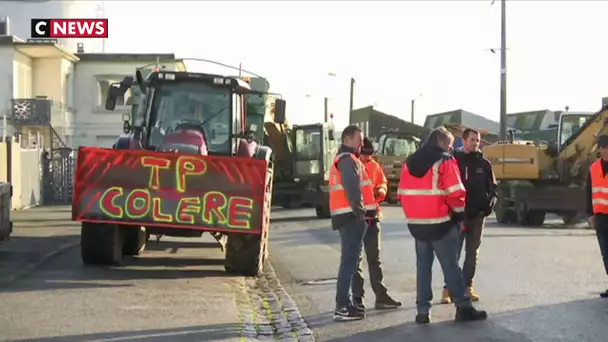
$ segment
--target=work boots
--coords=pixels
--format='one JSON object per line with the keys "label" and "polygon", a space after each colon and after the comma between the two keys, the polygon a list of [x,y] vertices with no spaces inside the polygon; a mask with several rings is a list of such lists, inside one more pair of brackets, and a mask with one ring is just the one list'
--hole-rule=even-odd
{"label": "work boots", "polygon": [[[395,300],[387,294],[377,297],[375,304],[375,308],[379,310],[383,310],[396,309],[402,306],[401,302]],[[361,312],[365,312],[366,308],[362,298],[354,297],[353,300],[353,307],[357,309],[357,310]]]}
{"label": "work boots", "polygon": [[[480,298],[472,286],[466,288],[466,294],[473,302],[479,301]],[[448,304],[452,303],[451,297],[448,289],[444,287],[442,294],[442,296],[440,302],[442,304]],[[606,297],[608,297],[608,289],[606,292]]]}
{"label": "work boots", "polygon": [[401,302],[395,300],[387,294],[383,294],[385,295],[380,296],[376,299],[375,306],[375,308],[381,310],[396,309],[402,306]]}
{"label": "work boots", "polygon": [[468,286],[470,287],[467,287],[466,295],[473,301],[479,301],[480,298],[479,297],[472,286]]}
{"label": "work boots", "polygon": [[442,304],[449,304],[453,301],[451,301],[451,297],[448,289],[446,288],[444,288],[442,294],[442,296],[440,302]]}
{"label": "work boots", "polygon": [[487,312],[482,310],[478,310],[473,307],[469,307],[465,308],[457,308],[455,319],[457,322],[478,321],[487,319]]}

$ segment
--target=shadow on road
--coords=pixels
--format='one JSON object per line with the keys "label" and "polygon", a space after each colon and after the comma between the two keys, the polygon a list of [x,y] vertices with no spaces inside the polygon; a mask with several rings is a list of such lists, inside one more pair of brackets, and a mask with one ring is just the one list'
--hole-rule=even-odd
{"label": "shadow on road", "polygon": [[335,342],[342,341],[346,342],[389,341],[419,341],[432,342],[439,341],[462,342],[482,341],[503,342],[532,342],[566,341],[605,342],[608,329],[605,324],[608,314],[606,307],[606,301],[598,298],[573,301],[554,305],[538,306],[520,310],[507,312],[494,315],[490,314],[488,321],[481,322],[459,323],[452,321],[447,321],[420,326],[412,322],[407,322],[396,326],[362,332],[346,337],[335,338],[330,340]]}
{"label": "shadow on road", "polygon": [[239,324],[235,323],[233,324],[223,324],[162,329],[132,331],[110,332],[90,334],[63,336],[40,338],[13,340],[17,342],[75,342],[101,340],[134,341],[146,341],[150,342],[157,341],[217,341],[232,338],[238,338],[240,331]]}
{"label": "shadow on road", "polygon": [[301,222],[314,220],[318,220],[321,221],[314,215],[310,215],[312,216],[300,216],[280,217],[271,218],[270,221],[271,225],[273,223],[280,223]]}
{"label": "shadow on road", "polygon": [[224,259],[219,259],[215,256],[210,258],[200,255],[193,256],[188,253],[182,255],[176,252],[182,249],[205,248],[220,248],[216,243],[199,242],[163,241],[159,243],[153,242],[148,245],[141,257],[125,257],[122,263],[117,266],[86,266],[82,264],[78,245],[45,265],[43,269],[38,270],[29,278],[0,289],[0,293],[7,293],[27,291],[39,291],[63,289],[77,289],[134,286],[130,281],[137,280],[164,280],[211,277],[228,277],[233,276],[223,271]]}
{"label": "shadow on road", "polygon": [[1,244],[0,247],[0,271],[3,264],[13,264],[23,262],[23,261],[30,262],[36,261],[41,255],[53,250],[57,247],[75,240],[77,235],[52,235],[50,236],[11,236],[10,240]]}

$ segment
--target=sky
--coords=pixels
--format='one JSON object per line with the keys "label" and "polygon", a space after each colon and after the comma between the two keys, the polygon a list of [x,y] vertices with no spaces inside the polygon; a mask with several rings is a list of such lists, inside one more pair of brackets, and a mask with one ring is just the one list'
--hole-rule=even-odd
{"label": "sky", "polygon": [[[500,54],[488,50],[500,48],[500,3],[482,0],[471,1],[221,1],[105,1],[104,14],[109,20],[110,37],[106,42],[106,52],[174,52],[178,57],[210,59],[242,67],[268,78],[272,91],[281,93],[287,101],[288,119],[293,123],[311,123],[323,120],[323,98],[327,96],[337,127],[348,124],[349,85],[351,76],[356,80],[354,108],[374,105],[378,110],[410,120],[410,100],[416,99],[415,123],[422,124],[426,115],[457,109],[462,109],[499,121]],[[602,15],[608,12],[608,1],[507,1],[507,66],[508,112],[545,109],[560,110],[567,106],[572,110],[599,111],[602,96],[608,96],[608,64],[604,58],[607,49],[605,39],[607,31]]]}

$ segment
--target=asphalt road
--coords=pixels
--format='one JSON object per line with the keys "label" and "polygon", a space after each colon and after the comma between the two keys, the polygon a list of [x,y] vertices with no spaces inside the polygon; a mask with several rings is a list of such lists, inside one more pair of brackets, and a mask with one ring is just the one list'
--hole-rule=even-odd
{"label": "asphalt road", "polygon": [[[317,341],[427,341],[431,342],[488,341],[607,341],[608,302],[598,299],[597,293],[608,285],[601,263],[595,238],[591,230],[501,227],[490,221],[482,246],[480,266],[476,280],[482,299],[479,305],[490,312],[490,320],[481,323],[457,324],[452,322],[454,308],[447,305],[435,306],[432,325],[420,327],[413,324],[415,285],[413,241],[402,221],[400,209],[387,207],[383,235],[383,255],[387,284],[393,296],[404,302],[405,308],[390,312],[369,311],[367,320],[350,323],[336,323],[331,320],[339,255],[338,237],[329,227],[329,222],[311,217],[313,209],[278,210],[273,213],[271,240],[271,264],[264,275],[257,279],[227,276],[223,271],[221,252],[209,237],[202,240],[163,239],[159,244],[151,243],[142,257],[127,260],[123,266],[110,268],[84,267],[80,260],[78,245],[78,225],[70,221],[68,207],[50,207],[15,213],[15,232],[11,241],[0,246],[0,340],[11,341],[233,341],[254,340],[311,341],[313,331]],[[441,289],[441,272],[436,265],[435,289],[438,297]],[[368,288],[367,304],[372,307],[374,298]]]}
{"label": "asphalt road", "polygon": [[270,265],[264,275],[258,279],[229,276],[223,271],[223,256],[216,242],[208,235],[203,239],[164,239],[159,243],[151,242],[142,257],[126,260],[121,267],[86,267],[82,265],[79,252],[79,225],[69,220],[70,211],[68,207],[47,207],[14,213],[15,229],[10,242],[0,245],[0,341],[233,341],[277,339],[285,341],[310,341],[314,339],[292,300],[277,280]]}
{"label": "asphalt road", "polygon": [[[482,297],[478,305],[488,311],[490,316],[487,322],[459,324],[453,323],[454,308],[450,305],[438,305],[433,308],[433,324],[426,326],[413,325],[415,313],[415,257],[412,238],[403,222],[401,210],[396,207],[386,207],[382,251],[386,282],[392,295],[404,303],[404,308],[391,312],[369,310],[367,320],[347,323],[335,323],[330,319],[334,306],[335,284],[340,252],[338,236],[330,229],[328,220],[310,220],[313,209],[276,211],[271,240],[271,261],[282,283],[295,301],[309,326],[315,332],[318,341],[417,341],[440,342],[507,341],[511,342],[528,341],[590,341],[604,342],[608,340],[608,300],[599,299],[598,293],[608,286],[607,278],[602,265],[595,235],[588,229],[525,228],[499,226],[493,219],[489,221],[480,252],[480,264],[476,278],[476,288]],[[434,273],[434,287],[439,300],[442,285],[440,266],[435,262]],[[374,294],[367,285],[367,306],[373,308]],[[557,220],[546,222],[551,226],[561,226]],[[289,223],[297,216],[300,224]]]}

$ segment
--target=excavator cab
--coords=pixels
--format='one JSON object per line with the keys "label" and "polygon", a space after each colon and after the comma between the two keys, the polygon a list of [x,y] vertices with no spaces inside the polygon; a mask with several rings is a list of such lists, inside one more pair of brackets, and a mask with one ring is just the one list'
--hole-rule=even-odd
{"label": "excavator cab", "polygon": [[324,218],[329,216],[329,194],[328,184],[330,167],[338,149],[338,144],[334,136],[334,128],[332,124],[326,123],[319,123],[307,125],[294,125],[292,129],[293,161],[293,169],[294,183],[300,184],[299,189],[301,196],[302,202],[311,204],[315,207],[318,217]]}
{"label": "excavator cab", "polygon": [[329,124],[320,123],[308,125],[299,125],[293,126],[292,132],[294,152],[294,177],[301,179],[317,178],[322,179],[328,174],[332,159],[335,155],[338,147],[334,135],[333,126]]}
{"label": "excavator cab", "polygon": [[394,204],[398,202],[397,191],[402,165],[408,157],[418,149],[420,144],[420,139],[414,135],[396,132],[383,132],[378,139],[378,147],[376,159],[381,165],[387,178],[389,185],[388,195],[386,201],[390,204]]}

